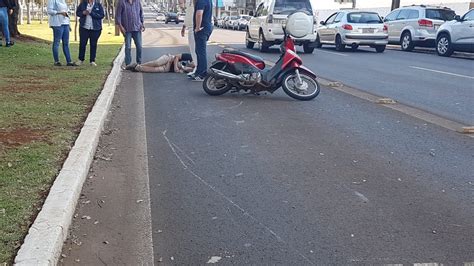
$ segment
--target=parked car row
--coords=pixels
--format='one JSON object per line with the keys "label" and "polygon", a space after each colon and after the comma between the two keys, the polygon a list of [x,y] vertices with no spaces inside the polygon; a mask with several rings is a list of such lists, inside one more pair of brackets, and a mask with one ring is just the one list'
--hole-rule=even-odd
{"label": "parked car row", "polygon": [[216,26],[220,28],[230,29],[237,30],[245,30],[247,27],[248,23],[250,19],[250,16],[246,15],[241,15],[237,16],[224,16],[218,19],[217,20]]}
{"label": "parked car row", "polygon": [[[290,1],[278,0],[264,0],[257,8],[255,14],[251,13],[251,17],[246,28],[246,45],[250,50],[257,43],[261,52],[265,52],[273,45],[281,44],[284,36],[282,27],[290,13],[297,11],[305,12],[314,23],[301,22],[300,27],[311,27],[314,34],[309,34],[305,36],[297,36],[294,41],[298,45],[302,45],[305,53],[312,53],[315,47],[319,48],[325,45],[334,45],[338,51],[344,51],[348,46],[355,51],[360,46],[370,46],[380,53],[384,52],[387,44],[399,44],[403,51],[412,51],[416,46],[435,47],[440,56],[449,56],[455,51],[474,52],[474,8],[461,17],[456,15],[454,11],[445,7],[421,5],[406,6],[394,10],[384,18],[375,12],[352,9],[345,9],[334,13],[325,20],[320,22],[319,27],[314,19],[312,3],[310,0],[294,0]],[[219,19],[217,23],[219,27],[232,28],[237,18],[232,16]]]}
{"label": "parked car row", "polygon": [[455,51],[474,52],[474,8],[461,17],[456,15],[454,11],[448,8],[442,7],[419,5],[413,5],[395,9],[383,19],[377,13],[354,10],[342,10],[334,13],[326,20],[320,22],[317,32],[316,46],[320,47],[325,44],[331,44],[336,46],[336,50],[343,51],[347,45],[356,50],[361,45],[367,45],[373,47],[379,52],[383,52],[387,43],[399,44],[402,51],[411,51],[416,47],[435,47],[440,56],[449,56]]}

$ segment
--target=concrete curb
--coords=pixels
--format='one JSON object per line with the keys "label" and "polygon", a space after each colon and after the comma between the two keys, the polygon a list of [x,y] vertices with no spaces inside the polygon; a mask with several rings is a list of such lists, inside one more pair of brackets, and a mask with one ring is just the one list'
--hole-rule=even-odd
{"label": "concrete curb", "polygon": [[63,243],[67,237],[69,228],[82,187],[87,175],[96,150],[104,123],[110,109],[111,104],[116,88],[116,86],[121,76],[121,65],[124,59],[124,47],[122,47],[120,52],[113,62],[113,67],[105,83],[104,87],[91,112],[90,112],[78,137],[51,189],[41,210],[29,231],[15,259],[15,265],[56,265],[61,254]]}

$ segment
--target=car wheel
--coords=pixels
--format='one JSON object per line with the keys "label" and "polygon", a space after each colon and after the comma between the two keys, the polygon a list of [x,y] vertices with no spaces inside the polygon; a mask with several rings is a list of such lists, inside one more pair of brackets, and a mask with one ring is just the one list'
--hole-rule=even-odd
{"label": "car wheel", "polygon": [[320,40],[319,34],[318,33],[315,43],[315,47],[317,48],[321,48],[322,46],[322,44]]}
{"label": "car wheel", "polygon": [[263,53],[268,51],[269,46],[266,40],[265,39],[264,35],[262,31],[260,31],[259,36],[259,51]]}
{"label": "car wheel", "polygon": [[452,55],[454,51],[454,50],[452,47],[451,41],[449,35],[444,33],[445,34],[441,34],[437,39],[436,46],[436,48],[438,55],[448,57]]}
{"label": "car wheel", "polygon": [[360,45],[351,45],[350,48],[351,46],[351,51],[354,52],[358,50],[359,46]]}
{"label": "car wheel", "polygon": [[412,40],[411,33],[408,31],[407,31],[402,34],[400,44],[401,42],[401,49],[404,51],[412,51],[414,48],[414,44]]}
{"label": "car wheel", "polygon": [[304,53],[308,54],[312,54],[315,48],[313,43],[309,42],[305,43],[304,42],[303,47]]}
{"label": "car wheel", "polygon": [[340,35],[338,35],[336,36],[335,45],[336,47],[336,51],[343,52],[345,49],[345,44],[342,43],[342,40]]}
{"label": "car wheel", "polygon": [[376,52],[379,53],[383,53],[385,51],[386,47],[386,45],[377,45],[376,47],[375,45]]}
{"label": "car wheel", "polygon": [[250,41],[250,35],[248,30],[247,29],[246,36],[246,46],[248,49],[252,49],[254,48],[255,42]]}

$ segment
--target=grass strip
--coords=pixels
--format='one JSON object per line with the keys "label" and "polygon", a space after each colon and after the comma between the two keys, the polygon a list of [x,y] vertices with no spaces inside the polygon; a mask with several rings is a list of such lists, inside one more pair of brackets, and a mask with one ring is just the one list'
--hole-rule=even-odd
{"label": "grass strip", "polygon": [[[97,53],[97,68],[86,64],[80,67],[54,67],[50,43],[25,39],[18,39],[12,48],[0,47],[0,252],[0,263],[11,263],[31,224],[39,211],[48,192],[78,134],[83,123],[94,103],[111,68],[111,64],[119,51],[123,39],[107,33],[113,32],[113,28],[105,25]],[[21,25],[20,32],[48,40],[52,40],[52,31],[47,25],[36,22],[31,25]],[[71,56],[77,59],[78,45],[71,41]],[[60,61],[66,61],[63,56]]]}

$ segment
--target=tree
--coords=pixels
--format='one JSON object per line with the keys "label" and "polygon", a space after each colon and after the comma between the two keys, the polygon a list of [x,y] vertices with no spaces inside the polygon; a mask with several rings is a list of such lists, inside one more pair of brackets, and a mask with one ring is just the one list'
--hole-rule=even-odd
{"label": "tree", "polygon": [[9,31],[11,36],[13,37],[17,37],[21,34],[20,33],[18,30],[18,23],[19,15],[21,8],[19,0],[13,0],[11,1],[15,3],[15,8],[13,9],[13,13],[9,15]]}

